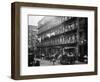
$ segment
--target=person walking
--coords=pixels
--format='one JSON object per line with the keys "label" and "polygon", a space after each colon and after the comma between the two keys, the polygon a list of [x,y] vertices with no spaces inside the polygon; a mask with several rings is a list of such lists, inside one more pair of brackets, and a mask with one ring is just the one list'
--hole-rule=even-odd
{"label": "person walking", "polygon": [[57,54],[53,54],[52,59],[53,65],[55,65],[56,59],[55,55]]}
{"label": "person walking", "polygon": [[45,56],[44,53],[41,54],[41,58],[43,61]]}

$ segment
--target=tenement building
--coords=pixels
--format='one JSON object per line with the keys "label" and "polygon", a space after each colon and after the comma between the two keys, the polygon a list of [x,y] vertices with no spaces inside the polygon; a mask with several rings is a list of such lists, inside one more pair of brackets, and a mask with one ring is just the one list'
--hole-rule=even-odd
{"label": "tenement building", "polygon": [[38,37],[37,35],[38,31],[37,26],[29,25],[28,26],[28,56],[29,64],[27,65],[31,66],[34,59],[34,52],[36,48],[37,41]]}
{"label": "tenement building", "polygon": [[88,34],[87,31],[88,27],[87,29],[87,18],[77,17],[60,16],[45,16],[45,17],[41,19],[38,23],[38,36],[39,42],[37,48],[38,46],[38,56],[43,53],[45,55],[45,59],[47,59],[47,60],[55,54],[55,56],[59,59],[62,55],[66,54],[70,57],[74,57],[74,62],[79,61],[85,63],[87,63],[87,55],[88,57],[87,52],[88,54],[87,49],[88,49],[87,42],[88,42],[87,35]]}

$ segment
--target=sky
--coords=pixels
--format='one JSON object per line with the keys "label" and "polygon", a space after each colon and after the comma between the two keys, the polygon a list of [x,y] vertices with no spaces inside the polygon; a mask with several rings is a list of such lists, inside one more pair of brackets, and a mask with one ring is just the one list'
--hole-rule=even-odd
{"label": "sky", "polygon": [[33,25],[38,26],[38,22],[45,16],[40,16],[30,15],[28,19],[29,23],[28,21],[28,25]]}

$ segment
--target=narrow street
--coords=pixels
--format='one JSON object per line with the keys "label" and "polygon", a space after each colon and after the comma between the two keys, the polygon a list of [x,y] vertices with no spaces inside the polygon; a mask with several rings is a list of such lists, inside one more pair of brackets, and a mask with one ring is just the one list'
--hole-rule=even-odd
{"label": "narrow street", "polygon": [[53,65],[53,62],[51,61],[40,59],[35,58],[35,60],[41,61],[40,62],[40,66],[49,66],[56,65],[60,65],[57,60]]}

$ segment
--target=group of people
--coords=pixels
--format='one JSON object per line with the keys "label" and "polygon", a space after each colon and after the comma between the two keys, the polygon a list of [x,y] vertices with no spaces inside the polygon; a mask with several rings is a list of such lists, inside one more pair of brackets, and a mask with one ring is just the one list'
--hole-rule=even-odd
{"label": "group of people", "polygon": [[43,60],[47,60],[51,62],[52,62],[52,63],[54,66],[56,61],[57,57],[56,59],[56,54],[51,54],[53,55],[50,54],[47,59],[46,56],[43,52],[40,57],[42,61]]}
{"label": "group of people", "polygon": [[48,55],[48,59],[46,59],[46,56],[43,52],[41,55],[41,60],[46,60],[50,61],[54,66],[56,63],[63,64],[71,64],[75,62],[75,54],[72,52],[65,52],[61,53],[53,53]]}

